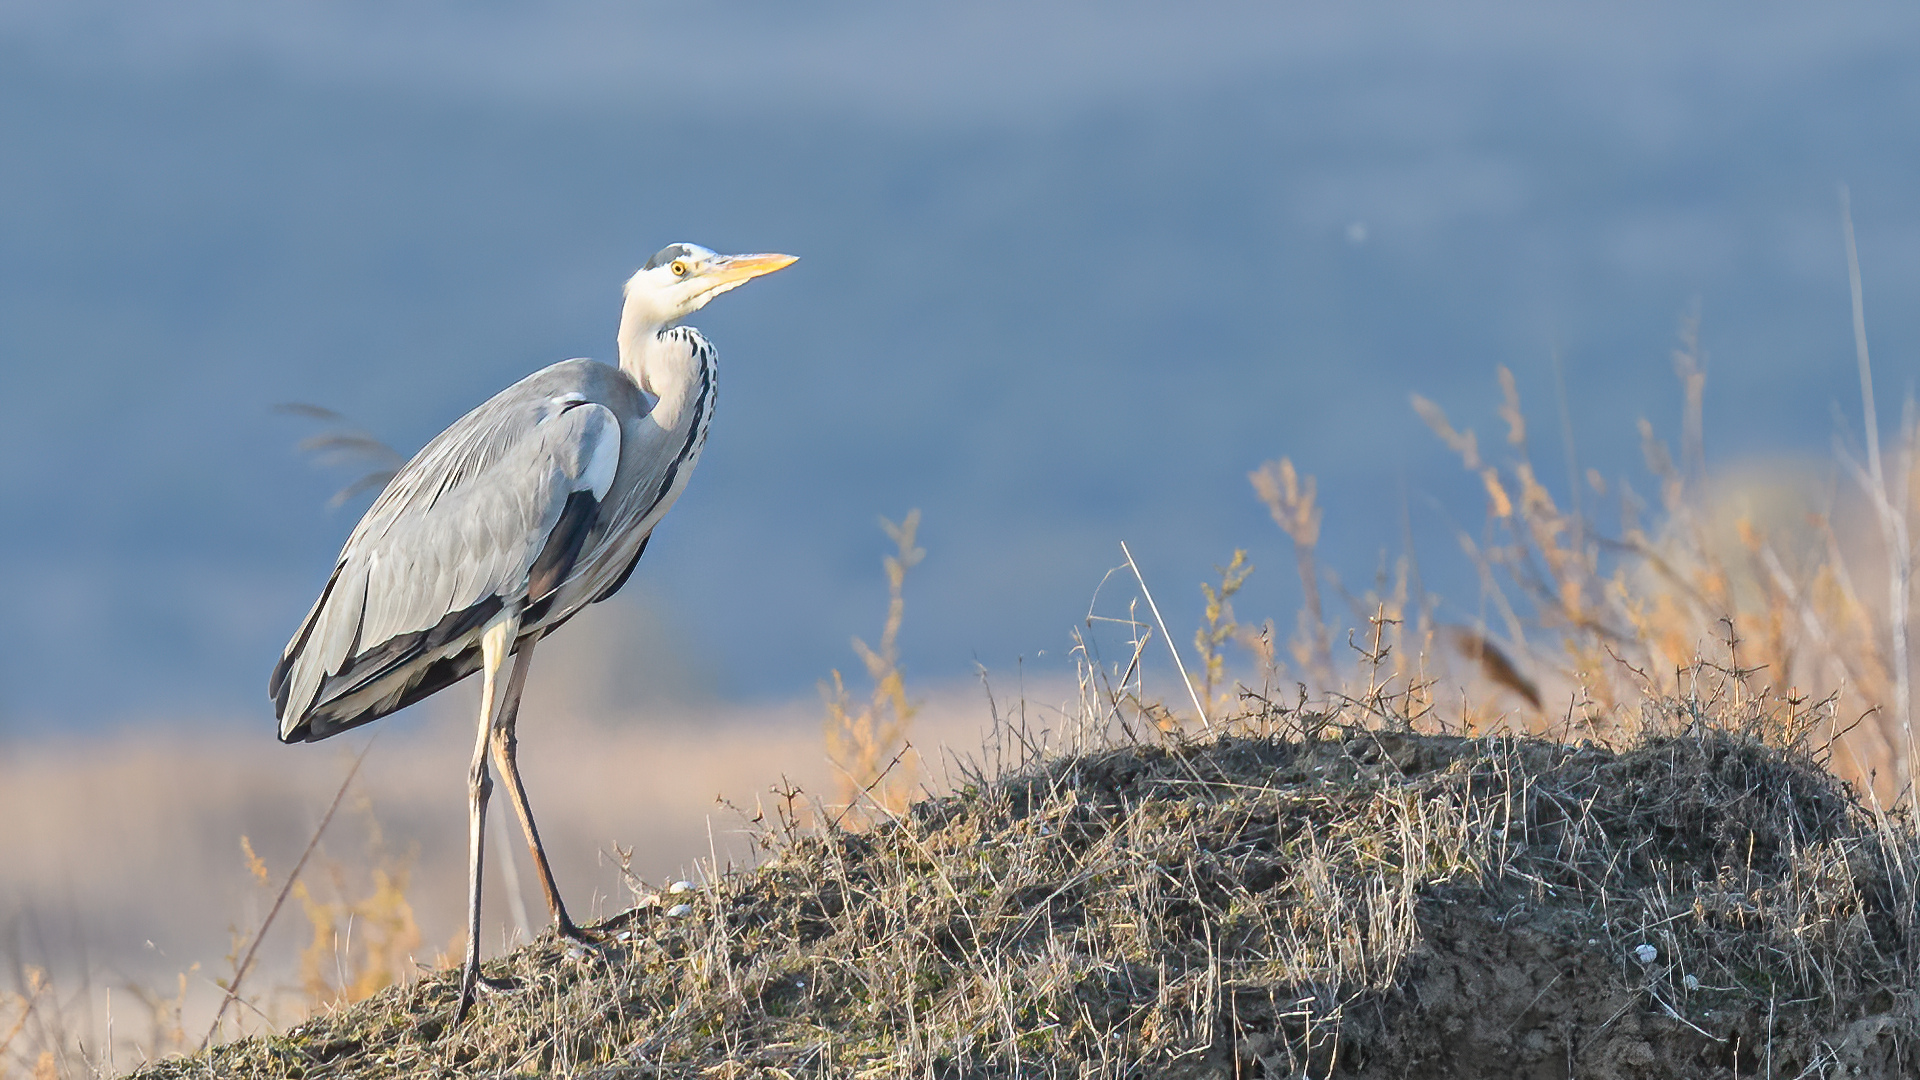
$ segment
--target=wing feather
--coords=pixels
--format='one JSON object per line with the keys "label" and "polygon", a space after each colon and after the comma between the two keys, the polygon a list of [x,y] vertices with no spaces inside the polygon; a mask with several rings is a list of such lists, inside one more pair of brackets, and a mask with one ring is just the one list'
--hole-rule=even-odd
{"label": "wing feather", "polygon": [[444,684],[473,670],[461,657],[482,624],[505,607],[523,605],[535,563],[547,554],[542,587],[549,596],[573,570],[595,529],[622,450],[622,426],[613,409],[578,392],[579,384],[606,376],[577,360],[535,374],[473,411],[438,436],[395,476],[350,536],[326,591],[288,647],[271,681],[284,740],[313,739],[373,719],[422,695],[420,679]]}

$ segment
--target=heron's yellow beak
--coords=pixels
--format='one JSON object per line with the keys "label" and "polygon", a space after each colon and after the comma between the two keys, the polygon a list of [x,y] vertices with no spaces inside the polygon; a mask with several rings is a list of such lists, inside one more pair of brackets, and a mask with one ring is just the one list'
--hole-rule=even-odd
{"label": "heron's yellow beak", "polygon": [[750,279],[777,271],[795,262],[797,257],[783,254],[746,254],[720,257],[714,261],[706,276],[719,285],[733,286]]}

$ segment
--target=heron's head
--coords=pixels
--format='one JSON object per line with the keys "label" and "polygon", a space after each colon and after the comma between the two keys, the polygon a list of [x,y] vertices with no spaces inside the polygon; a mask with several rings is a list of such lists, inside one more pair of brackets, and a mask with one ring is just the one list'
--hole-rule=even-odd
{"label": "heron's head", "polygon": [[698,245],[677,242],[660,250],[626,282],[623,324],[656,328],[673,325],[702,308],[713,298],[753,278],[779,270],[795,261],[794,257],[781,254],[722,255]]}

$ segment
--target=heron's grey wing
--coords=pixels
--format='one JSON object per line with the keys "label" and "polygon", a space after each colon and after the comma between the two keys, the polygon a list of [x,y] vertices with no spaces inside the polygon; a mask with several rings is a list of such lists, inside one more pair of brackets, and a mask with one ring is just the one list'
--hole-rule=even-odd
{"label": "heron's grey wing", "polygon": [[[383,536],[413,508],[433,505],[441,493],[499,458],[516,437],[532,429],[538,422],[539,395],[523,392],[535,379],[530,377],[491,398],[437,435],[394,475],[352,532],[323,591],[294,634],[270,677],[269,692],[285,727],[290,697],[298,703],[290,715],[300,715],[308,705],[329,657],[335,664],[358,643],[358,608],[364,604],[365,568],[355,558],[366,550],[370,538]],[[342,627],[353,626],[353,637],[341,641]],[[356,613],[350,620],[345,613],[350,608]]]}
{"label": "heron's grey wing", "polygon": [[506,606],[541,600],[571,574],[615,477],[621,455],[621,426],[613,411],[581,394],[530,378],[501,394],[442,433],[397,475],[354,531],[324,592],[284,655],[270,682],[285,741],[320,738],[393,711],[472,671],[472,637]]}

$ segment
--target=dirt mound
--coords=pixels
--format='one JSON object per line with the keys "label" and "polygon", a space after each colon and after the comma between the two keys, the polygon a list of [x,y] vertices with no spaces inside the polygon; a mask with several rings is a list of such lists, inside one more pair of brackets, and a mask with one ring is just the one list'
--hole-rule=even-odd
{"label": "dirt mound", "polygon": [[1920,1075],[1920,915],[1915,908],[1920,849],[1910,822],[1870,813],[1812,759],[1716,729],[1644,740],[1626,752],[1505,737],[1474,739],[1317,726],[1278,736],[1258,717],[1233,736],[1055,758],[860,831],[770,831],[771,864],[641,908],[607,925],[608,944],[592,951],[544,940],[488,967],[521,989],[483,998],[468,1026],[448,1031],[454,974],[442,973],[279,1035],[251,1038],[151,1069],[147,1076],[915,1076],[1552,1078]]}

